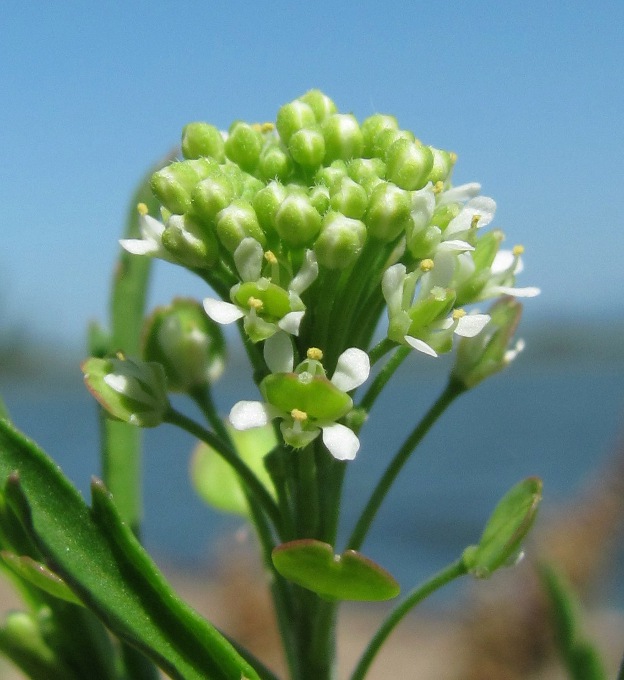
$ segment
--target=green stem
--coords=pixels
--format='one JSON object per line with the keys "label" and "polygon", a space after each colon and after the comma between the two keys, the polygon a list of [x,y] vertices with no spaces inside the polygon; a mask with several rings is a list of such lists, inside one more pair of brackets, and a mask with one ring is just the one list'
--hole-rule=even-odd
{"label": "green stem", "polygon": [[310,444],[295,454],[297,463],[297,518],[296,522],[298,538],[311,538],[316,536],[318,526],[319,504],[316,482],[316,469],[314,453],[314,444]]}
{"label": "green stem", "polygon": [[367,647],[351,676],[350,680],[363,680],[371,664],[379,650],[390,634],[407,613],[428,596],[437,590],[466,573],[466,567],[461,559],[451,564],[424,583],[410,592],[402,603],[393,610],[383,623]]}
{"label": "green stem", "polygon": [[408,347],[400,347],[381,370],[376,377],[368,389],[358,406],[363,409],[368,413],[379,395],[397,369],[409,354],[412,350]]}
{"label": "green stem", "polygon": [[255,501],[261,506],[278,530],[281,525],[281,519],[277,505],[267,490],[243,460],[224,442],[212,432],[203,427],[190,418],[170,407],[164,420],[183,429],[192,435],[210,446],[227,462],[231,465],[252,494]]}
{"label": "green stem", "polygon": [[388,338],[384,338],[374,347],[370,350],[369,355],[371,366],[373,365],[398,344]]}
{"label": "green stem", "polygon": [[420,422],[414,429],[394,457],[379,481],[355,526],[347,545],[349,549],[359,550],[366,536],[376,514],[392,484],[414,450],[440,416],[453,401],[467,389],[459,382],[451,379],[445,389]]}

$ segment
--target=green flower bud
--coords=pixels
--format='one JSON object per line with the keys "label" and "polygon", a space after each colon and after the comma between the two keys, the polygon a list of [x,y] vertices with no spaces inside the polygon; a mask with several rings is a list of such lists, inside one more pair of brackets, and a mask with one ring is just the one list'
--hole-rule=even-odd
{"label": "green flower bud", "polygon": [[192,194],[192,205],[193,215],[203,222],[210,225],[214,225],[217,214],[231,203],[235,196],[235,191],[231,181],[223,172],[214,172],[208,177],[197,184]]}
{"label": "green flower bud", "polygon": [[367,192],[371,193],[374,187],[385,178],[386,172],[386,165],[380,158],[358,158],[353,160],[348,164],[347,169],[349,177],[359,184],[364,187]]}
{"label": "green flower bud", "polygon": [[375,139],[373,147],[373,156],[384,159],[389,148],[397,141],[401,139],[404,139],[411,142],[416,142],[415,137],[412,132],[405,130],[401,130],[388,127],[388,128],[381,130]]}
{"label": "green flower bud", "polygon": [[312,127],[316,122],[314,111],[310,105],[300,100],[296,100],[281,107],[277,113],[276,126],[279,134],[284,143],[288,144],[292,135],[297,131],[305,127]]}
{"label": "green flower bud", "polygon": [[214,160],[206,158],[182,161],[173,163],[153,174],[150,183],[152,191],[163,206],[173,213],[182,214],[188,211],[191,207],[191,194],[197,183],[208,176],[218,165]]}
{"label": "green flower bud", "polygon": [[451,220],[455,218],[461,211],[462,207],[460,203],[449,203],[436,207],[433,213],[430,223],[433,226],[437,226],[443,232],[447,227]]}
{"label": "green flower bud", "polygon": [[265,185],[262,181],[250,174],[243,172],[242,175],[242,191],[239,197],[251,203],[258,191],[262,189]]}
{"label": "green flower bud", "polygon": [[251,204],[243,199],[237,199],[217,214],[217,234],[221,242],[230,253],[234,252],[242,240],[247,237],[252,237],[264,247],[266,243],[266,237],[260,226],[257,216]]}
{"label": "green flower bud", "polygon": [[422,188],[427,182],[429,174],[433,166],[433,155],[429,147],[411,142],[404,139],[399,139],[388,148],[385,159],[387,167],[387,178],[401,188],[408,190],[414,190]]}
{"label": "green flower bud", "polygon": [[319,376],[313,377],[309,374],[278,373],[269,375],[260,383],[260,389],[267,402],[283,411],[290,413],[294,410],[304,412],[309,419],[323,421],[336,421],[347,413],[353,407],[353,402],[347,393],[341,391],[325,377]]}
{"label": "green flower bud", "polygon": [[162,423],[169,408],[166,376],[163,368],[159,363],[135,361],[119,357],[107,359],[91,358],[82,363],[81,367],[87,387],[94,397],[113,418],[141,427],[153,427]]}
{"label": "green flower bud", "polygon": [[337,109],[335,103],[327,96],[318,89],[314,89],[309,91],[298,99],[310,106],[314,113],[317,122],[321,122],[330,115],[336,113]]}
{"label": "green flower bud", "polygon": [[293,170],[292,160],[286,150],[279,144],[266,144],[261,152],[259,162],[258,171],[261,177],[266,180],[278,179],[283,182],[289,178]]}
{"label": "green flower bud", "polygon": [[202,122],[193,122],[188,124],[183,128],[181,144],[182,153],[186,159],[196,159],[202,157],[211,157],[219,163],[223,162],[225,157],[224,148],[224,141],[221,133],[215,126]]}
{"label": "green flower bud", "polygon": [[319,169],[315,175],[315,182],[330,188],[336,183],[340,181],[343,177],[347,176],[347,167],[344,161],[335,161],[330,165]]}
{"label": "green flower bud", "polygon": [[365,119],[362,123],[361,128],[364,142],[363,155],[367,158],[382,155],[377,152],[376,139],[385,129],[399,130],[398,120],[393,116],[381,114],[376,114]]}
{"label": "green flower bud", "polygon": [[476,270],[481,270],[488,269],[493,263],[495,257],[498,252],[500,246],[504,239],[504,235],[501,230],[496,229],[484,234],[477,239],[474,250],[471,254]]}
{"label": "green flower bud", "polygon": [[455,292],[451,289],[444,289],[435,285],[427,296],[417,301],[411,308],[408,313],[412,322],[406,334],[415,337],[419,337],[419,330],[426,328],[436,321],[447,316],[452,309],[455,301]]}
{"label": "green flower bud", "polygon": [[291,135],[288,145],[289,150],[294,160],[301,165],[307,168],[314,168],[320,166],[325,155],[325,141],[323,136],[318,128],[302,128]]}
{"label": "green flower bud", "polygon": [[249,172],[253,171],[258,164],[260,154],[264,144],[264,140],[261,131],[256,127],[240,121],[234,123],[230,128],[228,137],[225,142],[225,152],[228,158],[238,165],[242,169]]}
{"label": "green flower bud", "polygon": [[235,197],[241,197],[245,187],[246,178],[248,177],[247,173],[243,172],[236,164],[227,162],[223,165],[219,166],[219,170],[230,180],[234,193]]}
{"label": "green flower bud", "polygon": [[187,215],[172,215],[168,220],[161,237],[162,244],[169,252],[173,254],[179,263],[185,266],[193,268],[205,268],[214,265],[218,257],[218,245],[216,237],[212,231],[203,227]]}
{"label": "green flower bud", "polygon": [[143,360],[160,363],[165,370],[169,390],[177,392],[188,392],[194,389],[215,382],[223,372],[225,351],[225,343],[219,326],[207,317],[201,305],[193,299],[175,299],[171,305],[157,308],[145,323],[143,333]]}
{"label": "green flower bud", "polygon": [[321,217],[306,195],[301,193],[290,193],[282,203],[275,216],[275,228],[280,237],[289,247],[296,248],[306,246],[312,242],[321,229]]}
{"label": "green flower bud", "polygon": [[280,206],[287,196],[287,192],[284,186],[278,182],[273,181],[258,192],[253,199],[252,204],[261,227],[267,234],[275,230],[275,215]]}
{"label": "green flower bud", "polygon": [[325,140],[326,152],[325,163],[337,159],[347,160],[361,156],[363,149],[363,138],[361,130],[355,117],[350,114],[340,114],[336,113],[325,119],[322,124],[322,130]]}
{"label": "green flower bud", "polygon": [[428,147],[432,153],[433,157],[433,164],[427,181],[430,181],[434,184],[439,181],[444,182],[450,177],[456,158],[456,154],[452,153],[432,147]]}
{"label": "green flower bud", "polygon": [[314,248],[319,264],[329,269],[345,269],[353,264],[360,255],[366,240],[367,232],[364,223],[359,220],[349,218],[338,212],[331,212],[326,214],[323,220],[322,230],[315,243]]}
{"label": "green flower bud", "polygon": [[330,190],[324,185],[320,184],[312,187],[309,192],[309,200],[320,215],[324,215],[329,210],[330,204]]}
{"label": "green flower bud", "polygon": [[510,343],[519,322],[522,311],[522,305],[515,298],[507,296],[500,299],[490,308],[489,313],[491,318],[489,324],[478,334],[472,338],[463,337],[458,344],[456,359],[451,377],[458,381],[468,389],[473,387],[486,378],[498,372],[507,366],[524,347],[523,341],[518,341],[514,347],[510,347]]}
{"label": "green flower bud", "polygon": [[409,193],[388,182],[382,182],[374,188],[370,197],[368,210],[364,219],[371,236],[384,242],[391,242],[411,225],[411,197]]}
{"label": "green flower bud", "polygon": [[439,229],[433,225],[426,228],[419,230],[408,228],[406,246],[413,257],[420,260],[431,257],[435,254],[436,249],[441,241],[441,235]]}
{"label": "green flower bud", "polygon": [[362,218],[365,213],[368,206],[368,196],[365,189],[359,184],[348,177],[343,177],[340,182],[335,184],[330,190],[331,204],[332,209],[343,214],[348,217],[356,219]]}

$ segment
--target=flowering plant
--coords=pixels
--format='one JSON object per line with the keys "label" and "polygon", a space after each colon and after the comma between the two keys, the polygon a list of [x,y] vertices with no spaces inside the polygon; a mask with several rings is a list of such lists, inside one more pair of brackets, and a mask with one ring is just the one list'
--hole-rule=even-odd
{"label": "flowering plant", "polygon": [[[522,248],[503,249],[501,230],[486,231],[497,206],[476,184],[452,185],[455,154],[424,144],[389,115],[373,115],[363,121],[339,111],[332,100],[316,89],[279,108],[275,124],[235,122],[226,133],[203,121],[188,124],[182,133],[181,157],[154,171],[137,195],[114,286],[110,330],[93,329],[90,357],[82,365],[87,386],[103,408],[103,481],[94,480],[89,508],[52,462],[4,418],[0,424],[0,478],[7,481],[0,494],[0,542],[6,564],[33,610],[13,616],[6,626],[1,648],[32,678],[156,678],[158,667],[174,679],[275,680],[276,674],[205,621],[178,598],[140,545],[140,448],[136,429],[168,423],[186,430],[203,443],[192,466],[193,481],[205,499],[220,509],[243,513],[255,529],[272,594],[289,674],[293,680],[321,680],[335,676],[335,621],[341,600],[383,601],[397,597],[401,588],[392,575],[360,552],[386,494],[408,458],[438,418],[457,397],[511,362],[523,346],[511,340],[521,314],[517,298],[538,295],[538,289],[515,284],[522,267]],[[396,452],[381,451],[388,464],[343,546],[337,546],[342,484],[380,393],[409,354],[416,350],[427,362],[459,345],[446,389]],[[531,477],[511,489],[497,506],[479,541],[427,582],[408,593],[375,635],[350,678],[363,679],[380,646],[404,615],[430,593],[464,573],[481,578],[517,560],[540,501],[541,481]],[[242,398],[224,420],[215,408],[212,389],[224,366],[226,344],[220,327],[237,325],[262,400]],[[208,284],[204,301],[178,299],[143,320],[149,263],[154,257],[188,269]],[[200,408],[206,422],[199,422],[172,407],[168,394],[175,391],[188,395]],[[474,306],[492,300],[489,312]]]}

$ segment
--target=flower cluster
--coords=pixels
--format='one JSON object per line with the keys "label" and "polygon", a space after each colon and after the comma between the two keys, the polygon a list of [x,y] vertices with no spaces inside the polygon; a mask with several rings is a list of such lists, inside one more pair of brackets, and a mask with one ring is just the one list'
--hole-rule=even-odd
{"label": "flower cluster", "polygon": [[[484,232],[495,215],[495,201],[482,195],[476,183],[453,187],[450,178],[456,155],[422,143],[410,132],[400,128],[395,117],[377,113],[360,122],[351,114],[338,112],[333,100],[315,89],[280,108],[275,124],[235,122],[226,133],[207,123],[195,122],[184,127],[181,148],[184,157],[153,174],[151,188],[161,204],[162,223],[140,206],[141,238],[121,241],[127,251],[173,261],[201,275],[218,294],[203,301],[206,314],[219,325],[239,321],[249,342],[260,343],[268,374],[260,385],[270,409],[240,405],[232,414],[232,423],[248,428],[280,413],[284,441],[298,448],[320,433],[333,455],[344,456],[329,444],[329,426],[349,411],[342,407],[328,415],[310,407],[310,400],[329,400],[347,348],[368,349],[384,308],[388,315],[387,338],[388,346],[404,345],[433,356],[452,349],[454,335],[473,338],[486,331],[491,316],[466,307],[501,295],[527,297],[539,294],[537,288],[517,288],[515,278],[522,268],[522,248],[500,249],[504,236],[499,230]],[[275,393],[289,394],[308,389],[307,407],[277,405]],[[321,363],[310,373],[309,347],[319,348],[334,378],[327,380]],[[272,367],[275,355],[293,354],[276,374]],[[303,387],[307,375],[312,375],[313,388]]]}

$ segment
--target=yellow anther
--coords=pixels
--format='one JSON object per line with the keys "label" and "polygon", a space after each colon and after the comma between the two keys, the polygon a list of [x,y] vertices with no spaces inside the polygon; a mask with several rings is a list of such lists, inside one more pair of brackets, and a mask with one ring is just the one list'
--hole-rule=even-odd
{"label": "yellow anther", "polygon": [[264,257],[269,264],[274,265],[278,263],[277,257],[275,255],[271,250],[269,250],[265,252]]}
{"label": "yellow anther", "polygon": [[275,127],[273,123],[269,122],[262,123],[254,123],[250,126],[257,132],[264,133],[271,132]]}
{"label": "yellow anther", "polygon": [[147,206],[145,203],[141,202],[137,204],[137,210],[140,215],[147,215],[149,211]]}
{"label": "yellow anther", "polygon": [[296,421],[301,422],[307,420],[308,416],[306,412],[295,408],[291,410],[290,414],[292,418]]}
{"label": "yellow anther", "polygon": [[124,352],[120,350],[119,349],[116,353],[117,360],[118,359],[124,361],[126,360],[126,356]]}
{"label": "yellow anther", "polygon": [[449,155],[451,163],[454,164],[456,163],[458,157],[456,153],[454,152],[449,152]]}
{"label": "yellow anther", "polygon": [[312,347],[307,350],[307,357],[310,361],[311,360],[321,361],[323,357],[323,353],[321,349],[314,347]]}
{"label": "yellow anther", "polygon": [[442,192],[444,188],[444,183],[440,180],[439,180],[434,184],[433,189],[434,194],[438,194]]}
{"label": "yellow anther", "polygon": [[513,247],[512,252],[515,257],[517,257],[523,254],[525,249],[523,245],[519,244]]}
{"label": "yellow anther", "polygon": [[423,259],[420,263],[420,267],[421,271],[426,272],[427,272],[431,271],[434,267],[434,261],[429,258],[425,258],[427,259]]}
{"label": "yellow anther", "polygon": [[480,222],[481,216],[482,215],[476,214],[472,217],[471,223],[471,227],[475,229],[478,225],[479,220]]}
{"label": "yellow anther", "polygon": [[250,308],[252,308],[257,311],[261,310],[263,306],[263,302],[259,299],[252,296],[248,298],[247,304],[248,304]]}
{"label": "yellow anther", "polygon": [[466,315],[466,311],[460,308],[453,310],[452,316],[453,320],[457,321]]}

